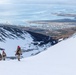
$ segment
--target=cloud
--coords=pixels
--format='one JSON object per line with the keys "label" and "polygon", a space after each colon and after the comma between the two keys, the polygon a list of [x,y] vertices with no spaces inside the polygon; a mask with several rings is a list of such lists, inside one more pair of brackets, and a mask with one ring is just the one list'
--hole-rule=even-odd
{"label": "cloud", "polygon": [[64,4],[76,4],[76,0],[71,0],[73,1],[69,0],[10,0],[14,3],[18,3],[17,4],[23,3],[26,4],[24,3],[28,4],[26,3],[31,4],[50,4],[52,3],[55,4],[53,3],[57,4],[55,3]]}
{"label": "cloud", "polygon": [[8,4],[12,2],[9,0],[0,0],[0,4]]}
{"label": "cloud", "polygon": [[76,4],[76,0],[71,0],[73,1],[69,0],[0,0],[0,4],[12,4],[10,3],[15,4]]}

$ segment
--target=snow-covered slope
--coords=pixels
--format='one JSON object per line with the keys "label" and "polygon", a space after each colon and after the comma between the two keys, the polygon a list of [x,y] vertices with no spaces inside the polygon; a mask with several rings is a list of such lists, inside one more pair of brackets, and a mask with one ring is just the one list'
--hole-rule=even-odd
{"label": "snow-covered slope", "polygon": [[49,48],[45,51],[40,53],[40,54],[37,55],[32,57],[26,58],[21,59],[21,60],[19,63],[17,60],[5,61],[1,61],[0,64],[0,74],[3,75],[76,75],[76,37],[71,37],[73,38],[70,38],[59,43]]}
{"label": "snow-covered slope", "polygon": [[[45,44],[47,45],[44,44],[40,46],[37,44],[38,45],[34,45],[35,42],[34,39],[38,39],[33,37],[36,35],[36,32],[34,36],[33,36],[25,30],[23,30],[25,29],[19,26],[13,25],[0,24],[0,48],[4,48],[6,53],[7,53],[7,57],[10,58],[11,57],[15,58],[15,52],[17,48],[18,45],[22,47],[21,48],[23,51],[23,57],[26,57],[40,53],[42,51],[46,48],[50,46],[52,44],[50,43]],[[40,43],[40,41],[36,41],[39,43]],[[42,37],[44,38],[46,37]],[[45,39],[41,39],[43,40]],[[41,41],[43,42],[45,41]],[[1,50],[0,52],[2,52]]]}

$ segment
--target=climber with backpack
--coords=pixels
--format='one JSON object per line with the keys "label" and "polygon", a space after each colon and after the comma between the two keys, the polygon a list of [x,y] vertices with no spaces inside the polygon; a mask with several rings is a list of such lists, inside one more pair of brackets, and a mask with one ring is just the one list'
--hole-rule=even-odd
{"label": "climber with backpack", "polygon": [[17,49],[15,55],[17,58],[19,62],[20,60],[20,58],[22,54],[21,47],[19,46],[17,46]]}
{"label": "climber with backpack", "polygon": [[6,54],[4,50],[2,52],[2,59],[5,60],[6,58]]}

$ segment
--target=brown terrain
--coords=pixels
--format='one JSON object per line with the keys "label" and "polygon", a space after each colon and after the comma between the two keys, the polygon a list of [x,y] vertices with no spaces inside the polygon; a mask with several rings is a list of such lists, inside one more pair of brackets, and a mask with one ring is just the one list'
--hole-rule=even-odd
{"label": "brown terrain", "polygon": [[[69,37],[73,35],[76,31],[76,22],[43,22],[39,21],[41,22],[37,21],[39,22],[35,21],[36,22],[32,21],[34,22],[29,22],[30,26],[31,27],[26,27],[24,28],[25,30],[37,33],[43,34],[54,38],[55,39],[59,39],[63,38],[64,39]],[[38,24],[35,26],[33,26],[33,24]]]}

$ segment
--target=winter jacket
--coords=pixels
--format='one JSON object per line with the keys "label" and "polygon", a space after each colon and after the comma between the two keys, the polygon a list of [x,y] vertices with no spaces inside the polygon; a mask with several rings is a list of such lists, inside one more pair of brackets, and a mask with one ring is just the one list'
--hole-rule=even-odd
{"label": "winter jacket", "polygon": [[2,55],[2,57],[6,57],[6,54],[3,50]]}
{"label": "winter jacket", "polygon": [[2,60],[2,56],[0,52],[0,60]]}
{"label": "winter jacket", "polygon": [[16,55],[22,55],[22,53],[21,48],[17,48],[15,56]]}

